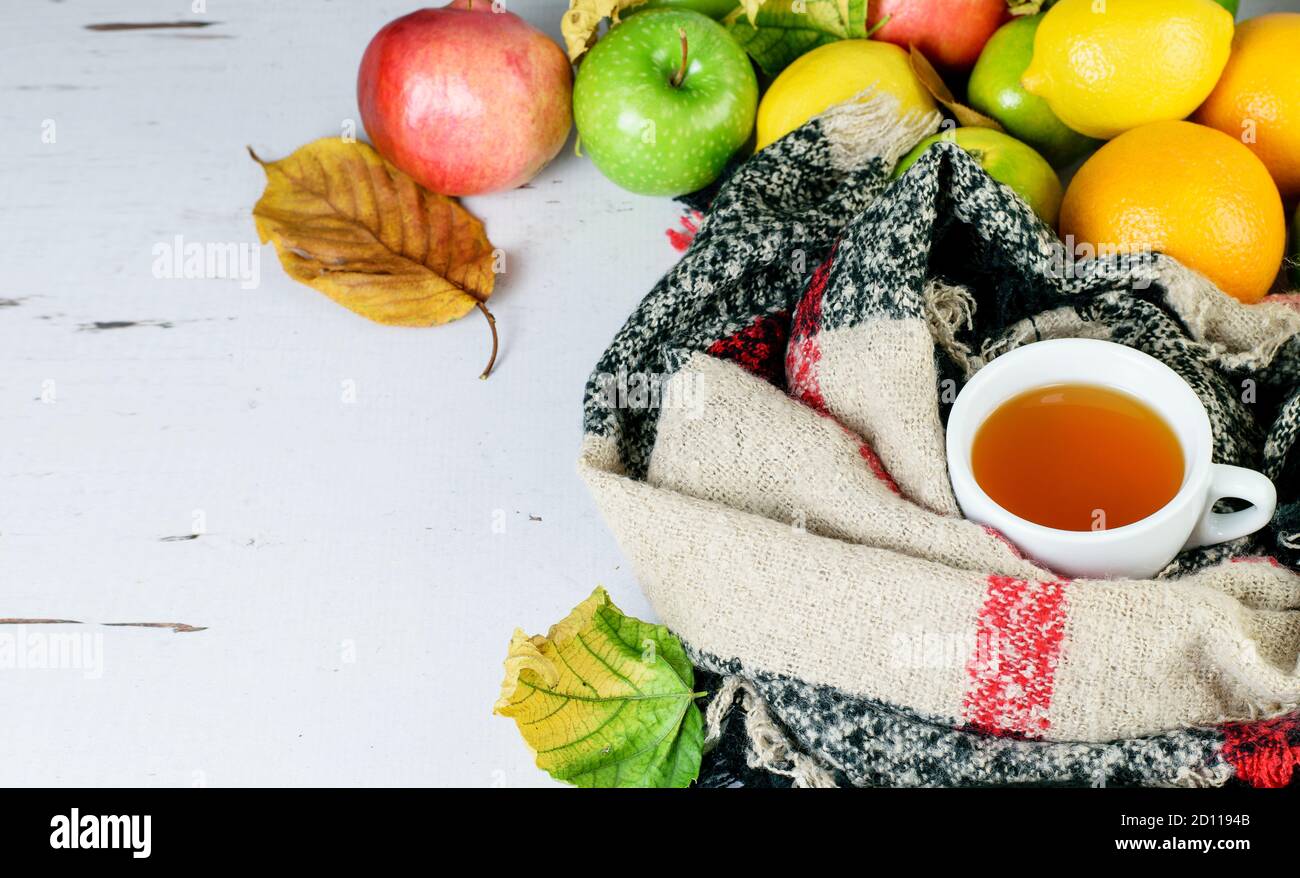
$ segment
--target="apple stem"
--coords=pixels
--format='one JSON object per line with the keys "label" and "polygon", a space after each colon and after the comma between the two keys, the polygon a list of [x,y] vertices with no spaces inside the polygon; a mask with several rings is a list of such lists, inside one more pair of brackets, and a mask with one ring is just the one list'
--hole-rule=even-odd
{"label": "apple stem", "polygon": [[684,27],[680,27],[679,33],[681,44],[681,63],[678,69],[670,80],[670,84],[675,88],[680,87],[684,80],[687,72],[688,60],[688,45],[687,34]]}
{"label": "apple stem", "polygon": [[476,306],[483,314],[488,322],[491,333],[492,341],[492,348],[490,357],[487,365],[480,376],[480,379],[487,379],[493,369],[498,352],[498,337],[495,318],[485,305],[481,302],[476,302]]}

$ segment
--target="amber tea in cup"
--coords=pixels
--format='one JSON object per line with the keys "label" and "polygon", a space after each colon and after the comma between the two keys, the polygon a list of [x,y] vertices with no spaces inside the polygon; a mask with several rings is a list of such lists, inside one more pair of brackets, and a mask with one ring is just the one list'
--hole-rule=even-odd
{"label": "amber tea in cup", "polygon": [[979,427],[970,450],[973,477],[990,499],[1014,515],[1043,526],[1072,531],[1112,530],[1145,518],[1168,504],[1179,493],[1186,467],[1182,447],[1172,427],[1149,406],[1129,393],[1094,384],[1051,384],[1022,392],[999,405]]}
{"label": "amber tea in cup", "polygon": [[[969,379],[958,394],[947,419],[944,442],[949,475],[962,514],[971,521],[997,531],[1025,555],[1057,575],[1077,579],[1147,579],[1160,573],[1182,550],[1232,541],[1266,527],[1276,510],[1277,491],[1269,477],[1247,468],[1213,461],[1214,439],[1208,411],[1191,386],[1168,365],[1134,348],[1095,338],[1057,338],[1028,343],[996,356]],[[1247,505],[1229,513],[1217,504],[1230,499]]]}

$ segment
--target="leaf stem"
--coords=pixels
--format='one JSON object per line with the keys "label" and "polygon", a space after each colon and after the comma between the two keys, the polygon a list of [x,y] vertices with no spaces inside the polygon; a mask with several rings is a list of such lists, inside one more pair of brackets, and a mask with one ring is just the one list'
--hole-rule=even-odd
{"label": "leaf stem", "polygon": [[678,69],[670,80],[671,87],[677,88],[681,86],[686,76],[688,64],[688,43],[686,31],[684,27],[679,27],[679,33],[681,45],[681,62]]}
{"label": "leaf stem", "polygon": [[476,306],[484,315],[488,323],[490,329],[492,340],[492,348],[490,357],[488,362],[480,377],[481,381],[487,379],[492,371],[497,357],[499,345],[495,318],[483,302],[477,301]]}

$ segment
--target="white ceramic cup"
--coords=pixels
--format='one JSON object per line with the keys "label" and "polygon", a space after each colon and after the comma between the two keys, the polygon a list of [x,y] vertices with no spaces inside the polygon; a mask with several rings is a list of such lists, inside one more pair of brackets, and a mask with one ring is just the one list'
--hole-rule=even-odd
{"label": "white ceramic cup", "polygon": [[[1027,555],[1061,575],[1086,578],[1146,578],[1156,574],[1183,549],[1228,541],[1254,532],[1268,524],[1276,506],[1276,489],[1267,477],[1250,469],[1212,463],[1212,436],[1208,413],[1189,385],[1170,368],[1142,352],[1115,343],[1088,339],[1061,339],[1031,343],[998,357],[976,373],[959,394],[950,413],[946,442],[949,471],[956,498],[966,518],[997,529]],[[1118,528],[1092,531],[1071,531],[1043,526],[1016,516],[993,501],[978,484],[971,469],[971,451],[976,432],[990,414],[1010,398],[1037,387],[1061,383],[1099,385],[1123,391],[1146,403],[1170,425],[1182,446],[1185,463],[1184,477],[1178,493],[1162,508],[1143,519]],[[1213,506],[1222,498],[1239,498],[1254,505],[1231,514],[1214,513]]]}

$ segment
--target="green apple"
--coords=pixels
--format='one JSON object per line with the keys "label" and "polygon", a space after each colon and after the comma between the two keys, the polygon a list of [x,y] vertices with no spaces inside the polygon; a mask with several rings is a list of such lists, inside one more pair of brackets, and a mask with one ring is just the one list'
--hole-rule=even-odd
{"label": "green apple", "polygon": [[1031,61],[1035,36],[1043,13],[1015,18],[1000,27],[985,45],[970,76],[967,89],[968,101],[973,108],[997,120],[1009,133],[1037,150],[1056,167],[1067,166],[1102,144],[1067,127],[1054,113],[1044,99],[1026,91],[1019,81]]}
{"label": "green apple", "polygon": [[574,87],[573,105],[581,146],[602,173],[618,185],[639,194],[676,196],[702,188],[717,179],[731,156],[747,142],[753,128],[758,96],[757,80],[747,55],[721,25],[699,12],[675,9],[656,9],[630,16],[597,42],[581,61]]}
{"label": "green apple", "polygon": [[973,156],[991,177],[1013,189],[1050,226],[1055,227],[1062,197],[1062,188],[1056,173],[1044,158],[1030,147],[1004,133],[989,128],[973,127],[959,127],[924,139],[900,161],[894,172],[895,177],[901,176],[931,145],[942,140],[952,142]]}
{"label": "green apple", "polygon": [[716,20],[720,20],[740,6],[740,0],[645,0],[647,1],[622,13],[624,17],[645,10],[660,8],[666,8],[687,9],[702,13]]}

